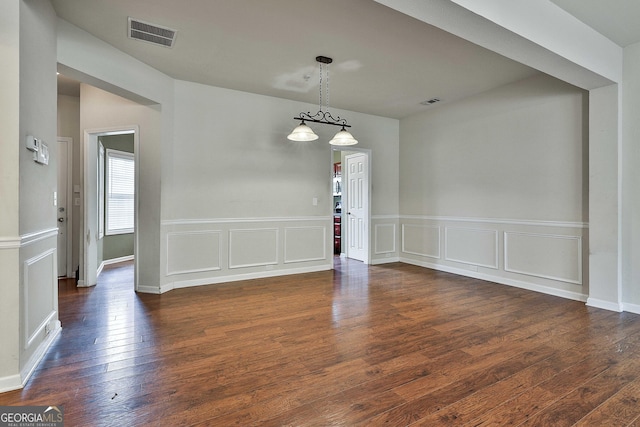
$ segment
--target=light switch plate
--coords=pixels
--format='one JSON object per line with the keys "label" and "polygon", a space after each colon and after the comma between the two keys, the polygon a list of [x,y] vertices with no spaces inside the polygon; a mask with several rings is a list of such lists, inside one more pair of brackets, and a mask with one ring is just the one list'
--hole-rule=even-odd
{"label": "light switch plate", "polygon": [[35,160],[36,162],[44,165],[48,165],[49,161],[49,154],[48,145],[41,140],[37,140],[38,149],[37,150],[37,157]]}
{"label": "light switch plate", "polygon": [[34,136],[30,135],[26,137],[26,148],[31,151],[38,151],[37,140]]}

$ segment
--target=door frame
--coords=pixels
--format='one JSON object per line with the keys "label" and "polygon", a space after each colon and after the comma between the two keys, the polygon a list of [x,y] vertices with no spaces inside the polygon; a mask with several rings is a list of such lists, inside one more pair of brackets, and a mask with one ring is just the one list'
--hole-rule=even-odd
{"label": "door frame", "polygon": [[[98,232],[98,217],[90,218],[89,204],[91,200],[97,201],[98,193],[97,185],[92,185],[87,174],[92,174],[97,177],[98,141],[99,136],[124,134],[128,133],[134,135],[135,190],[134,199],[134,290],[138,290],[139,276],[138,257],[135,255],[139,253],[139,196],[140,172],[139,125],[127,125],[105,128],[84,130],[84,141],[81,147],[81,155],[83,159],[81,171],[83,190],[83,198],[81,220],[80,257],[81,263],[79,286],[92,286],[96,284],[98,268],[97,261],[97,251],[87,249],[92,241],[97,248]],[[99,210],[96,204],[95,211]],[[96,259],[91,259],[93,255]]]}
{"label": "door frame", "polygon": [[[330,153],[330,176],[333,177],[333,151],[363,154],[367,156],[368,167],[367,176],[368,181],[366,190],[367,192],[367,213],[365,217],[367,233],[368,237],[365,252],[365,257],[364,264],[371,264],[371,249],[372,233],[371,229],[372,177],[372,151],[371,149],[348,146],[343,147],[337,146],[332,146]],[[347,186],[344,185],[347,172],[343,166],[342,171],[342,204],[343,208],[341,214],[341,239],[347,243],[348,233],[343,232],[346,230],[345,217],[346,211],[344,207],[347,206],[349,196]],[[331,220],[333,224],[333,197],[330,197],[331,203]],[[333,257],[331,257],[331,264],[333,269]],[[328,182],[333,182],[330,177]]]}
{"label": "door frame", "polygon": [[73,240],[77,237],[73,235],[73,194],[73,153],[74,151],[73,138],[69,137],[62,137],[58,136],[57,139],[58,147],[60,147],[60,143],[66,143],[67,170],[66,177],[67,185],[66,204],[65,208],[66,216],[66,235],[66,272],[65,277],[73,277],[69,275],[73,272],[72,256]]}

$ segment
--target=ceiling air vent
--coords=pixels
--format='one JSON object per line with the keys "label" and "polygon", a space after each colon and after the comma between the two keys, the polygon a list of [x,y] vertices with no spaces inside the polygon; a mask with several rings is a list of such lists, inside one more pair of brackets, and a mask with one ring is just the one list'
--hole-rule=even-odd
{"label": "ceiling air vent", "polygon": [[437,98],[433,98],[419,103],[422,105],[429,106],[441,101]]}
{"label": "ceiling air vent", "polygon": [[129,38],[143,41],[170,48],[173,47],[177,31],[169,28],[163,27],[129,17],[128,20],[128,34]]}

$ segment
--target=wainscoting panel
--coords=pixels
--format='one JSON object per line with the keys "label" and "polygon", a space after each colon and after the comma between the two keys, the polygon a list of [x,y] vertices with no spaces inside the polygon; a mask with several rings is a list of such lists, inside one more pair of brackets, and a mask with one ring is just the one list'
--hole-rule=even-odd
{"label": "wainscoting panel", "polygon": [[[550,221],[405,215],[399,217],[402,228],[400,261],[448,272],[477,278],[581,301],[586,301],[588,296],[588,268],[584,267],[588,256],[586,248],[588,240],[588,224],[581,222]],[[445,230],[441,246],[444,256],[439,258],[438,244],[440,228]]]}
{"label": "wainscoting panel", "polygon": [[258,266],[273,265],[278,263],[278,228],[261,228],[259,229],[233,229],[229,231],[229,269],[237,268]]}
{"label": "wainscoting panel", "polygon": [[[162,238],[165,242],[162,246],[161,259],[166,262],[167,268],[157,292],[161,293],[180,288],[291,274],[329,270],[332,266],[332,250],[333,216],[315,217],[232,218],[186,219],[166,220],[162,222]],[[156,292],[154,288],[145,292]]]}
{"label": "wainscoting panel", "polygon": [[308,226],[304,227],[286,227],[284,230],[284,263],[291,263],[323,260],[327,258],[326,244],[327,228],[319,226]]}
{"label": "wainscoting panel", "polygon": [[431,258],[440,259],[440,226],[408,224],[402,224],[402,252]]}
{"label": "wainscoting panel", "polygon": [[445,227],[445,259],[451,261],[495,269],[498,269],[498,234],[497,230],[483,229],[472,229],[452,227]]}
{"label": "wainscoting panel", "polygon": [[221,266],[221,245],[222,243],[220,230],[203,230],[199,231],[194,231],[172,232],[167,233],[167,275],[172,275],[199,272],[220,270]]}
{"label": "wainscoting panel", "polygon": [[376,254],[387,254],[396,252],[396,224],[376,224],[374,227],[374,245],[375,243],[374,252]]}
{"label": "wainscoting panel", "polygon": [[24,261],[23,268],[25,309],[24,316],[24,348],[28,349],[42,333],[56,315],[57,297],[57,283],[56,278],[57,264],[56,249],[51,249]]}
{"label": "wainscoting panel", "polygon": [[582,239],[578,236],[553,235],[513,232],[505,232],[505,271],[576,284],[582,284]]}

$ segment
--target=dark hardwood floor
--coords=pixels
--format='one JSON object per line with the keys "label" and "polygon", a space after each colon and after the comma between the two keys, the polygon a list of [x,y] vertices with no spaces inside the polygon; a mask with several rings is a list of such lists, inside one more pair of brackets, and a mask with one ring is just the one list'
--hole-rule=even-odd
{"label": "dark hardwood floor", "polygon": [[373,267],[338,259],[334,271],[322,272],[175,290],[160,296],[133,293],[131,265],[105,269],[96,288],[76,288],[72,280],[60,282],[59,305],[63,331],[23,390],[0,394],[0,405],[63,405],[66,426],[180,426],[201,425],[224,426],[379,426],[480,426],[491,425],[556,426],[640,426],[640,316],[594,309],[573,301],[399,263]]}

